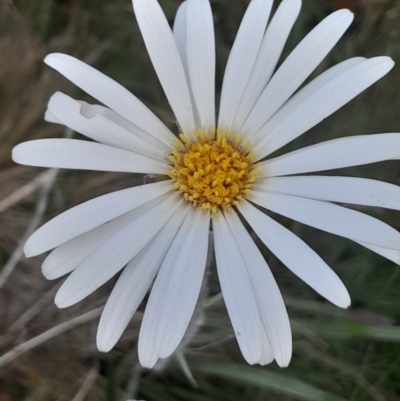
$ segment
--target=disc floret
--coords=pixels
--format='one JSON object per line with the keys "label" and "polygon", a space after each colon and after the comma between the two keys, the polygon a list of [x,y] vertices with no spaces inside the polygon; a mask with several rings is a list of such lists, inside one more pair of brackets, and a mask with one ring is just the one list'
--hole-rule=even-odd
{"label": "disc floret", "polygon": [[235,132],[230,132],[226,129],[210,127],[207,132],[203,129],[193,130],[192,140],[180,133],[180,139],[175,140],[173,144],[174,150],[168,157],[173,166],[165,173],[175,181],[174,188],[183,195],[185,200],[193,203],[194,207],[199,207],[205,210],[210,210],[215,214],[219,208],[229,209],[243,199],[243,195],[248,195],[258,174],[256,169],[257,164],[253,163],[256,154],[250,151],[251,145],[249,141],[242,145],[242,136]]}

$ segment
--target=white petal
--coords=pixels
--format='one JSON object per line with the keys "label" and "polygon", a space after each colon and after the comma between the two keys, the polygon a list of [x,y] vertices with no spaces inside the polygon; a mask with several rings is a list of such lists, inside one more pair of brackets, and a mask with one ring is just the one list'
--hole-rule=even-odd
{"label": "white petal", "polygon": [[264,258],[235,212],[226,212],[225,217],[236,244],[232,244],[238,248],[246,267],[254,293],[258,307],[261,319],[275,358],[279,366],[284,367],[288,366],[292,353],[292,342],[291,329],[289,319],[282,296],[275,280]]}
{"label": "white petal", "polygon": [[181,58],[182,63],[186,73],[188,72],[187,59],[187,21],[186,17],[187,1],[184,1],[179,7],[176,14],[173,27],[173,33],[177,48]]}
{"label": "white petal", "polygon": [[174,352],[184,335],[191,319],[199,294],[203,279],[207,256],[210,216],[209,212],[205,212],[197,208],[190,210],[170,248],[161,267],[150,295],[141,327],[139,342],[139,357],[144,366],[150,367],[147,362],[148,348],[154,349],[157,358],[166,358]]}
{"label": "white petal", "polygon": [[56,295],[55,302],[58,307],[62,308],[70,306],[78,302],[86,297],[93,292],[120,271],[161,229],[172,215],[182,204],[181,196],[176,195],[172,195],[149,211],[143,214],[125,226],[112,237],[108,239],[87,258],[79,267],[75,269],[63,284]]}
{"label": "white petal", "polygon": [[88,231],[101,225],[166,193],[172,189],[170,180],[130,188],[114,192],[98,197],[76,206],[62,213],[51,220],[38,229],[28,240],[23,250],[28,257],[38,255]]}
{"label": "white petal", "polygon": [[262,353],[259,361],[257,362],[262,366],[264,366],[271,363],[274,359],[274,355],[265,330],[266,329],[262,328]]}
{"label": "white petal", "polygon": [[72,271],[76,268],[103,243],[125,226],[144,213],[151,209],[167,198],[168,193],[144,204],[136,208],[129,212],[123,214],[109,222],[84,233],[66,242],[59,246],[50,253],[44,261],[42,267],[42,272],[47,279],[56,279]]}
{"label": "white petal", "polygon": [[262,334],[263,328],[261,322],[257,303],[251,281],[247,272],[246,266],[238,249],[235,245],[235,241],[225,220],[223,213],[219,212],[212,220],[213,224],[217,270],[222,292],[226,306],[240,349],[246,361],[250,364],[258,363],[261,358],[262,352]]}
{"label": "white petal", "polygon": [[53,114],[48,110],[46,110],[44,118],[45,120],[46,121],[51,123],[62,124],[59,120],[57,120]]}
{"label": "white petal", "polygon": [[326,141],[318,144],[303,148],[269,160],[262,163],[258,170],[261,174],[261,176],[268,177],[305,173],[361,165],[392,159],[400,156],[400,134],[394,133],[385,133],[387,134],[364,135],[353,136]]}
{"label": "white petal", "polygon": [[137,21],[141,31],[148,52],[161,84],[177,119],[180,127],[184,134],[190,135],[195,126],[194,115],[191,103],[189,90],[181,59],[170,28],[163,12],[160,6],[156,0],[133,0],[133,5]]}
{"label": "white petal", "polygon": [[186,12],[187,24],[187,57],[188,69],[192,91],[200,121],[201,127],[215,126],[215,45],[213,19],[211,8],[208,0],[191,0],[187,2]]}
{"label": "white petal", "polygon": [[174,141],[175,137],[163,123],[138,99],[120,84],[98,71],[92,67],[77,59],[68,55],[58,53],[54,53],[47,56],[44,60],[45,63],[60,73],[84,91],[104,104],[151,135],[156,137],[168,146]]}
{"label": "white petal", "polygon": [[400,250],[398,249],[392,249],[384,248],[369,244],[363,242],[355,241],[357,242],[361,245],[380,255],[389,260],[390,260],[398,265],[400,265]]}
{"label": "white petal", "polygon": [[142,139],[151,145],[161,150],[165,153],[171,153],[172,146],[168,146],[161,141],[155,137],[146,132],[111,109],[101,105],[93,105],[88,103],[84,101],[78,100],[82,107],[81,110],[81,114],[87,118],[91,118],[98,114],[99,114],[110,120],[116,124],[124,128],[128,131]]}
{"label": "white petal", "polygon": [[260,159],[270,154],[299,136],[339,109],[352,99],[389,72],[394,67],[394,62],[388,57],[378,57],[364,61],[354,66],[331,80],[311,95],[302,103],[285,119],[270,132],[265,137],[253,150],[257,153],[258,158]]}
{"label": "white petal", "polygon": [[256,204],[272,211],[313,227],[356,241],[364,242],[381,247],[393,249],[400,249],[400,233],[387,224],[377,219],[363,213],[334,204],[295,196],[263,192],[253,191],[247,198]]}
{"label": "white petal", "polygon": [[146,294],[157,273],[172,242],[188,210],[189,204],[187,207],[178,210],[148,245],[134,257],[123,271],[107,301],[106,305],[102,313],[97,333],[97,344],[99,351],[108,352],[117,342],[126,328]]}
{"label": "white petal", "polygon": [[329,82],[347,70],[357,65],[366,60],[364,57],[355,57],[344,61],[330,68],[311,81],[288,100],[254,136],[250,141],[254,144],[258,144],[270,132],[285,119],[310,96]]}
{"label": "white petal", "polygon": [[272,0],[252,0],[247,9],[242,21],[234,43],[230,53],[225,72],[221,94],[220,111],[218,122],[219,127],[230,127],[232,123],[240,101],[250,76],[256,59],[258,54],[272,6]]}
{"label": "white petal", "polygon": [[18,145],[13,149],[12,157],[15,162],[20,164],[41,167],[50,167],[102,171],[126,172],[152,174],[163,174],[168,168],[167,164],[127,150],[113,147],[103,144],[80,140],[59,138],[61,139],[42,139],[25,142]]}
{"label": "white petal", "polygon": [[350,25],[353,19],[353,14],[347,10],[340,10],[333,13],[326,18],[309,33],[292,52],[283,63],[274,75],[250,114],[244,125],[242,131],[252,135],[260,129],[266,122],[289,98],[293,94],[320,63],[335,45]]}
{"label": "white petal", "polygon": [[260,191],[275,192],[320,200],[379,207],[391,209],[400,210],[400,187],[392,184],[370,179],[352,177],[312,176],[300,176],[296,177],[284,177],[262,178],[256,181],[253,188]]}
{"label": "white petal", "polygon": [[271,251],[280,260],[295,274],[321,295],[337,306],[347,308],[350,304],[350,298],[348,292],[339,278],[320,257],[299,238],[287,229],[263,213],[247,202],[240,202],[238,208],[258,236]]}
{"label": "white petal", "polygon": [[174,38],[180,55],[186,78],[188,83],[191,102],[194,115],[194,119],[197,127],[201,127],[200,119],[195,102],[193,94],[193,90],[190,82],[188,62],[187,49],[187,1],[184,1],[178,8],[174,22],[173,31]]}
{"label": "white petal", "polygon": [[[151,145],[147,142],[113,121],[101,114],[96,113],[96,110],[88,105],[85,108],[85,112],[83,112],[83,105],[70,97],[60,92],[56,92],[50,100],[48,107],[49,111],[61,122],[73,130],[82,134],[89,138],[107,145],[128,150],[164,162],[165,160],[165,153],[160,149]],[[91,112],[88,116],[87,112]]]}
{"label": "white petal", "polygon": [[282,52],[283,48],[300,11],[301,5],[301,0],[283,0],[280,4],[271,21],[268,26],[258,55],[238,108],[235,117],[232,130],[240,132],[244,122],[265,88],[274,71]]}

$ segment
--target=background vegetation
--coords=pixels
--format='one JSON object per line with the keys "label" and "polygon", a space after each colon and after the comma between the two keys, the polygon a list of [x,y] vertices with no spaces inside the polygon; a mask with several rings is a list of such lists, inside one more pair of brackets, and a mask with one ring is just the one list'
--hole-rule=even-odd
{"label": "background vegetation", "polygon": [[[12,146],[28,139],[71,135],[60,126],[44,123],[43,116],[48,99],[54,91],[61,90],[77,98],[86,99],[86,95],[41,62],[46,53],[58,51],[76,56],[117,80],[137,95],[167,123],[174,120],[148,58],[128,0],[0,0],[0,401],[121,401],[131,398],[153,401],[272,401],[314,400],[393,401],[400,399],[400,268],[354,243],[278,217],[279,221],[300,236],[328,262],[344,281],[351,293],[353,304],[349,310],[340,310],[324,301],[295,277],[267,250],[263,250],[283,293],[291,319],[294,336],[294,355],[290,367],[283,370],[273,364],[263,368],[246,366],[239,352],[219,290],[214,265],[208,272],[197,310],[183,346],[175,355],[152,371],[142,369],[137,360],[137,337],[142,315],[138,311],[119,344],[108,354],[99,353],[94,343],[100,308],[105,302],[113,282],[107,284],[87,299],[66,310],[58,310],[53,303],[54,295],[62,280],[47,282],[39,270],[43,258],[25,259],[20,249],[30,231],[61,211],[97,195],[143,182],[143,177],[124,174],[66,171],[46,171],[14,164],[10,157]],[[348,32],[318,69],[317,73],[342,60],[357,55],[363,56],[388,55],[400,61],[400,2],[396,0],[304,0],[302,12],[284,51],[286,56],[306,33],[333,10],[347,6],[356,13],[355,21]],[[400,131],[400,69],[397,65],[388,76],[289,147],[295,147],[345,135]],[[248,0],[211,0],[214,13],[218,54],[217,86],[220,85],[227,56]],[[386,162],[363,167],[342,170],[340,174],[370,177],[400,184],[399,162]],[[358,207],[400,229],[400,212]],[[171,22],[181,0],[159,0]]]}

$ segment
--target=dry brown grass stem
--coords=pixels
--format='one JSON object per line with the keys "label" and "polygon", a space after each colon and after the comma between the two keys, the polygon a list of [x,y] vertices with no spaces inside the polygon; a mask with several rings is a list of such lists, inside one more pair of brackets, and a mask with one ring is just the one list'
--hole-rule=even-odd
{"label": "dry brown grass stem", "polygon": [[41,311],[44,305],[45,305],[54,298],[56,292],[60,286],[62,282],[58,282],[36,302],[17,319],[9,328],[5,336],[6,337],[10,337],[14,334],[21,330],[29,321]]}
{"label": "dry brown grass stem", "polygon": [[[27,240],[40,224],[47,207],[51,190],[54,184],[60,169],[51,169],[41,174],[41,180],[37,185],[41,187],[40,195],[35,208],[35,211],[29,224],[23,236],[18,245],[2,269],[0,275],[0,289],[3,287],[9,277],[12,273],[19,262],[24,257],[23,249]],[[66,128],[64,132],[64,138],[72,138],[73,131],[68,128]]]}
{"label": "dry brown grass stem", "polygon": [[3,287],[9,277],[12,273],[19,262],[24,257],[23,249],[27,240],[40,224],[47,207],[50,193],[52,187],[59,172],[59,169],[51,169],[45,172],[46,174],[41,183],[41,191],[38,202],[36,206],[34,214],[23,236],[18,245],[2,269],[0,275],[0,289]]}
{"label": "dry brown grass stem", "polygon": [[96,368],[92,368],[87,374],[84,379],[81,387],[77,393],[72,400],[73,401],[83,401],[96,381],[99,375],[98,369]]}
{"label": "dry brown grass stem", "polygon": [[100,316],[100,315],[104,307],[100,307],[93,310],[83,314],[70,320],[60,324],[33,338],[19,345],[7,353],[0,357],[0,368],[5,366],[21,355],[31,350],[57,336],[80,325],[90,321]]}
{"label": "dry brown grass stem", "polygon": [[36,191],[39,188],[43,186],[48,179],[48,178],[51,173],[51,169],[43,172],[36,177],[28,183],[23,186],[9,195],[9,196],[4,199],[0,201],[0,213],[2,213],[20,202]]}

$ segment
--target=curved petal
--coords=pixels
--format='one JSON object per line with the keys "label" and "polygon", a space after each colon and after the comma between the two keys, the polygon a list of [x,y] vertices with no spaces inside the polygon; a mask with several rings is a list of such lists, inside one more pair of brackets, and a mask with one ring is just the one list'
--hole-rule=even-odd
{"label": "curved petal", "polygon": [[391,249],[400,249],[400,233],[387,224],[377,219],[363,213],[334,204],[295,196],[271,193],[253,191],[247,198],[252,202],[265,208],[300,222],[327,232],[357,241],[365,242],[369,244]]}
{"label": "curved petal", "polygon": [[74,207],[60,214],[42,226],[32,234],[26,243],[24,249],[26,256],[34,256],[56,247],[65,242],[124,214],[172,190],[171,182],[165,181],[130,188],[110,193],[90,200]]}
{"label": "curved petal", "polygon": [[215,45],[213,19],[211,8],[208,0],[191,0],[187,2],[186,12],[187,24],[187,60],[190,83],[192,89],[197,111],[199,116],[201,127],[205,127],[215,126]]}
{"label": "curved petal", "polygon": [[295,274],[317,292],[331,302],[339,307],[346,308],[350,305],[350,297],[345,287],[339,278],[319,256],[305,243],[290,231],[257,209],[248,202],[240,202],[238,206],[239,210],[258,236],[276,257],[284,264]]}
{"label": "curved petal", "polygon": [[160,6],[156,0],[133,0],[133,5],[137,21],[145,43],[148,52],[161,84],[177,119],[182,132],[190,136],[195,126],[194,115],[192,107],[188,85],[181,59],[170,28],[163,12]]}
{"label": "curved petal", "polygon": [[97,346],[100,351],[107,352],[112,349],[122,335],[141,302],[145,296],[159,269],[171,244],[177,233],[188,211],[189,205],[184,208],[178,209],[171,218],[149,244],[138,253],[125,268],[113,289],[102,313],[97,332]]}
{"label": "curved petal", "polygon": [[57,120],[53,114],[47,109],[44,117],[45,121],[52,123],[59,124],[63,124],[58,120]]}
{"label": "curved petal", "polygon": [[299,14],[301,6],[301,0],[283,0],[280,4],[271,21],[268,26],[252,71],[248,82],[246,86],[234,119],[232,130],[241,132],[243,124],[265,88],[271,77],[275,69],[287,39]]}
{"label": "curved petal", "polygon": [[120,84],[83,62],[66,54],[54,53],[47,56],[44,60],[45,63],[57,71],[81,89],[145,131],[150,135],[154,136],[169,146],[174,141],[175,137],[172,133],[143,103]]}
{"label": "curved petal", "polygon": [[[171,153],[172,149],[172,146],[168,146],[155,137],[149,134],[108,107],[96,104],[90,104],[81,100],[76,101],[81,105],[80,113],[85,117],[89,119],[97,115],[100,115],[128,131],[132,134],[140,138],[150,145],[166,153]],[[45,117],[51,116],[45,121],[61,123],[59,120],[55,121],[51,121],[51,119],[56,120],[48,108]],[[56,92],[53,96],[60,94],[62,92]],[[49,104],[52,100],[51,97]]]}
{"label": "curved petal", "polygon": [[366,60],[364,57],[354,57],[335,65],[322,73],[305,86],[290,98],[254,136],[251,140],[252,144],[257,144],[262,141],[265,137],[270,132],[285,119],[310,96],[329,82],[344,72]]}
{"label": "curved petal", "polygon": [[268,120],[289,98],[293,94],[320,63],[330,51],[342,36],[353,20],[353,14],[348,10],[339,10],[328,16],[309,33],[290,54],[274,75],[251,112],[243,126],[242,131],[251,136],[259,130]]}
{"label": "curved petal", "polygon": [[300,149],[266,161],[257,169],[262,177],[270,177],[313,172],[368,164],[393,159],[400,156],[400,134],[396,133],[385,133],[387,134],[363,135],[353,136],[326,141],[321,143]]}
{"label": "curved petal", "polygon": [[12,157],[15,162],[20,164],[41,167],[50,167],[74,169],[104,171],[125,172],[151,174],[163,174],[168,168],[167,164],[130,151],[98,143],[81,140],[59,138],[61,139],[41,139],[29,141],[20,144],[15,147],[12,152]]}
{"label": "curved petal", "polygon": [[227,212],[225,215],[226,221],[234,238],[237,247],[246,266],[249,278],[253,289],[261,319],[274,356],[279,366],[284,367],[288,366],[291,359],[292,351],[292,340],[290,323],[283,299],[276,282],[264,258],[235,212]]}
{"label": "curved petal", "polygon": [[143,214],[125,226],[114,235],[108,239],[87,258],[80,266],[75,269],[63,284],[56,295],[55,302],[59,308],[64,308],[75,304],[89,295],[115,275],[157,234],[176,210],[182,206],[182,201],[178,195],[172,195],[149,211]]}
{"label": "curved petal", "polygon": [[331,80],[311,95],[302,103],[285,119],[270,132],[265,137],[253,150],[257,153],[257,157],[260,159],[270,154],[296,138],[314,126],[346,104],[352,99],[389,72],[394,67],[394,62],[388,57],[377,57],[365,61],[354,66]]}
{"label": "curved petal", "polygon": [[400,210],[400,187],[389,183],[375,180],[355,177],[309,176],[297,176],[295,177],[282,177],[262,178],[257,180],[253,188],[259,191],[274,192],[314,199],[328,201],[379,207],[391,209]]}
{"label": "curved petal", "polygon": [[164,151],[151,145],[147,142],[113,121],[101,114],[97,113],[95,108],[93,108],[89,105],[84,105],[70,97],[60,92],[56,92],[51,98],[48,105],[48,109],[56,119],[66,126],[98,142],[111,146],[127,150],[164,162],[166,160]]}
{"label": "curved petal", "polygon": [[144,204],[129,212],[123,214],[107,223],[103,224],[68,241],[59,246],[50,253],[43,262],[42,269],[43,275],[48,279],[56,279],[72,271],[76,268],[103,243],[110,238],[121,229],[135,219],[153,208],[167,198],[170,195],[166,194]]}
{"label": "curved petal", "polygon": [[252,0],[247,9],[240,26],[228,59],[224,77],[221,95],[220,110],[218,121],[218,126],[223,128],[231,126],[241,98],[245,89],[258,54],[270,13],[272,5],[272,0]]}
{"label": "curved petal", "polygon": [[261,322],[257,303],[249,276],[247,272],[246,266],[238,249],[235,245],[235,241],[229,228],[225,220],[223,213],[219,212],[212,220],[213,224],[217,270],[222,292],[228,313],[241,351],[245,360],[250,364],[258,363],[262,357],[263,347],[262,333],[264,329]]}

